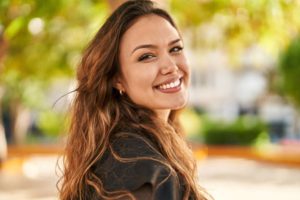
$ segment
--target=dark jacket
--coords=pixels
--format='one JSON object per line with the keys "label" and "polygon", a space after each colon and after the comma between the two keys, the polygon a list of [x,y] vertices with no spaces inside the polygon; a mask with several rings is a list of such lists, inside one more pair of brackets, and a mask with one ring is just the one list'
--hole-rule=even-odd
{"label": "dark jacket", "polygon": [[[183,196],[184,186],[179,177],[171,174],[169,168],[160,162],[165,160],[158,147],[155,143],[145,136],[129,133],[121,133],[115,135],[111,142],[112,146],[111,150],[106,151],[101,160],[97,162],[93,168],[94,172],[101,180],[105,189],[109,191],[123,190],[127,190],[131,192],[139,199],[144,200],[148,199],[159,200],[180,200]],[[121,158],[139,158],[139,160],[130,161],[128,160],[118,161],[113,155],[112,151]],[[94,200],[98,198],[90,198]],[[92,192],[91,194],[96,194]]]}

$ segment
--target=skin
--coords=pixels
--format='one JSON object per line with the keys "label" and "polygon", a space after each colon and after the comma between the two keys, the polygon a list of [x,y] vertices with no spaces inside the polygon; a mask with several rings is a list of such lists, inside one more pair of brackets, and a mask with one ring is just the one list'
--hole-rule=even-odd
{"label": "skin", "polygon": [[[170,111],[174,109],[180,109],[186,104],[188,96],[187,88],[188,86],[190,73],[185,54],[183,50],[183,42],[178,32],[168,21],[161,17],[156,15],[148,15],[140,18],[126,31],[121,40],[120,47],[120,53],[119,57],[121,73],[116,82],[116,88],[127,94],[136,104],[141,105],[154,110],[158,117],[167,122]],[[181,80],[181,85],[172,89],[162,89],[157,86],[176,81]]]}

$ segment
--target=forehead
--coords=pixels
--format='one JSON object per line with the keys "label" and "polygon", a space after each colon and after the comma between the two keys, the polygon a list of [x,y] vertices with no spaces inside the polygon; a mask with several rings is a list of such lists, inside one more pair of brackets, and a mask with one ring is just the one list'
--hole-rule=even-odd
{"label": "forehead", "polygon": [[139,18],[124,34],[121,40],[121,48],[125,46],[127,48],[135,48],[137,44],[138,45],[145,44],[153,44],[168,43],[171,41],[180,37],[178,31],[164,18],[157,15],[152,14],[150,15],[144,16]]}

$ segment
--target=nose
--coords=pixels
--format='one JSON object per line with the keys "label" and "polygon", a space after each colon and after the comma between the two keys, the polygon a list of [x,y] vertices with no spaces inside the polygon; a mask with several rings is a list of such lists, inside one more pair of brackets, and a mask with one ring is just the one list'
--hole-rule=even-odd
{"label": "nose", "polygon": [[170,74],[175,72],[178,71],[178,67],[176,63],[176,62],[172,56],[168,55],[164,55],[161,59],[160,66],[160,70],[161,74],[165,75],[166,74]]}

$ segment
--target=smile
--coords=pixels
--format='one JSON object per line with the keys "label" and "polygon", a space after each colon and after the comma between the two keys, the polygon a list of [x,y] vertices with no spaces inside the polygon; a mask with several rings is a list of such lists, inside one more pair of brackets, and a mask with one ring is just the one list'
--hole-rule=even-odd
{"label": "smile", "polygon": [[167,89],[174,88],[179,86],[181,82],[180,79],[176,79],[178,80],[169,83],[163,84],[158,86],[159,89]]}
{"label": "smile", "polygon": [[171,82],[166,83],[156,86],[157,87],[155,88],[161,92],[166,93],[175,93],[181,90],[181,88],[182,78],[174,80]]}

